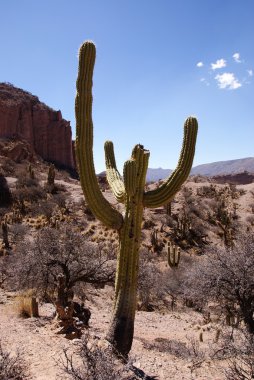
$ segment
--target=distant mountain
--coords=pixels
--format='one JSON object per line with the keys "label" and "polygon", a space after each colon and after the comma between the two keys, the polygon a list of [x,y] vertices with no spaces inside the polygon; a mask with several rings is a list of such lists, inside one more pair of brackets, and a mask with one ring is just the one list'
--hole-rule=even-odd
{"label": "distant mountain", "polygon": [[147,181],[157,181],[162,180],[169,176],[172,172],[172,170],[170,169],[165,169],[159,168],[155,169],[151,168],[148,168],[147,172],[147,176],[146,177]]}
{"label": "distant mountain", "polygon": [[[250,157],[248,158],[238,159],[225,161],[221,161],[207,164],[200,165],[193,167],[191,171],[191,175],[195,175],[212,176],[217,176],[229,174],[234,174],[241,173],[245,172],[254,173],[254,157]],[[173,171],[170,169],[166,169],[158,168],[154,169],[148,167],[146,180],[149,182],[152,181],[156,182],[156,181],[167,178]],[[105,175],[105,171],[99,174],[101,176]]]}
{"label": "distant mountain", "polygon": [[[171,174],[172,170],[170,169],[166,169],[158,168],[154,169],[152,168],[148,168],[147,172],[146,181],[149,182],[151,181],[154,182],[158,181],[162,179],[162,180],[166,178]],[[101,178],[105,177],[106,175],[106,171],[104,171],[100,173],[97,175]]]}
{"label": "distant mountain", "polygon": [[192,169],[191,174],[194,175],[214,176],[228,174],[234,174],[241,173],[245,171],[249,172],[250,173],[254,173],[254,157],[248,157],[250,158],[237,159],[233,160],[221,161],[207,164],[199,165],[193,168]]}
{"label": "distant mountain", "polygon": [[[232,160],[222,161],[200,165],[193,167],[191,171],[191,175],[215,176],[229,174],[234,174],[241,173],[245,172],[254,173],[254,157],[250,157],[248,158],[238,159]],[[147,181],[157,181],[160,179],[164,179],[173,171],[170,169],[161,169],[163,168],[153,169],[149,168],[147,172]]]}

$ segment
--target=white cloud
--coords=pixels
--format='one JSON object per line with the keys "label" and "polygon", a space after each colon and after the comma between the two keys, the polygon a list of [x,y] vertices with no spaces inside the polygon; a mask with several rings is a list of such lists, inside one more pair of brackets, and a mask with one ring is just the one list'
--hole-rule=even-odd
{"label": "white cloud", "polygon": [[240,54],[238,53],[234,53],[233,56],[232,56],[235,61],[235,62],[240,63],[243,61],[240,59]]}
{"label": "white cloud", "polygon": [[196,66],[199,67],[199,68],[204,66],[203,62],[201,61],[197,63]]}
{"label": "white cloud", "polygon": [[200,81],[208,86],[211,84],[204,78],[201,78]]}
{"label": "white cloud", "polygon": [[252,77],[253,75],[253,70],[251,69],[249,70],[247,70],[249,76]]}
{"label": "white cloud", "polygon": [[217,59],[216,63],[211,63],[211,66],[212,70],[219,69],[225,67],[226,67],[226,60],[223,59],[223,58],[218,60]]}
{"label": "white cloud", "polygon": [[242,86],[242,85],[234,75],[233,73],[222,73],[224,74],[219,74],[215,76],[215,78],[217,81],[219,88],[224,89],[229,89],[233,90],[238,88]]}

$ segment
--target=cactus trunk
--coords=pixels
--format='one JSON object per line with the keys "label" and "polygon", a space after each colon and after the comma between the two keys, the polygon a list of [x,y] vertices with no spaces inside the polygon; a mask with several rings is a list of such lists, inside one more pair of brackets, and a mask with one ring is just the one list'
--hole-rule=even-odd
{"label": "cactus trunk", "polygon": [[129,353],[133,340],[137,293],[137,283],[139,259],[139,251],[143,210],[143,192],[148,164],[149,152],[144,150],[142,146],[138,145],[133,150],[132,160],[126,162],[124,169],[124,184],[126,192],[125,203],[125,215],[123,225],[119,233],[120,247],[117,262],[117,272],[115,284],[115,299],[111,322],[107,338],[114,346],[116,350],[125,356]]}
{"label": "cactus trunk", "polygon": [[131,206],[126,211],[126,215],[122,231],[120,231],[120,247],[117,260],[117,275],[115,285],[115,299],[111,322],[107,338],[115,347],[117,351],[123,355],[127,355],[131,348],[134,331],[134,321],[136,308],[138,263],[138,255],[141,229],[140,228],[141,224],[139,218],[140,207],[135,207]]}

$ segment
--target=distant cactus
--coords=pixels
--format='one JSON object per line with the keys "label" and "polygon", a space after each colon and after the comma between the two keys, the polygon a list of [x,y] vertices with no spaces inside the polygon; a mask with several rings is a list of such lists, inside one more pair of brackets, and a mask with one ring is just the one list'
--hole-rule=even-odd
{"label": "distant cactus", "polygon": [[179,264],[180,260],[180,249],[181,248],[177,247],[170,242],[168,242],[167,251],[168,265],[172,268],[177,268]]}
{"label": "distant cactus", "polygon": [[123,356],[128,355],[132,345],[134,330],[134,322],[136,306],[138,267],[143,207],[155,208],[167,204],[174,196],[188,176],[192,165],[194,155],[196,138],[198,126],[197,121],[194,117],[190,117],[185,121],[183,146],[177,168],[158,188],[150,191],[145,191],[145,182],[150,152],[139,144],[134,147],[130,160],[125,162],[123,170],[123,178],[119,173],[116,166],[113,143],[107,140],[105,144],[105,151],[107,175],[108,182],[117,201],[125,204],[125,211],[123,215],[109,203],[100,190],[95,171],[93,157],[93,133],[92,110],[92,79],[96,53],[95,46],[92,42],[85,42],[81,47],[79,53],[79,68],[77,82],[77,93],[75,106],[76,116],[76,153],[81,185],[87,202],[94,215],[108,227],[118,230],[120,244],[117,267],[115,286],[115,297],[112,317],[107,338]]}
{"label": "distant cactus", "polygon": [[221,329],[217,328],[215,334],[214,341],[216,344],[219,340],[219,338],[221,334]]}
{"label": "distant cactus", "polygon": [[48,186],[54,187],[55,183],[54,180],[55,182],[55,168],[53,164],[50,164],[49,169],[48,167],[48,171],[47,182]]}
{"label": "distant cactus", "polygon": [[29,164],[27,170],[29,174],[29,176],[31,179],[35,179],[34,169],[33,168],[30,162]]}
{"label": "distant cactus", "polygon": [[188,214],[185,209],[184,207],[181,214],[182,215],[177,215],[177,234],[179,239],[182,240],[186,239],[188,240],[189,233],[191,226],[191,220]]}
{"label": "distant cactus", "polygon": [[166,213],[166,215],[171,216],[172,212],[172,202],[171,201],[169,202],[164,206]]}
{"label": "distant cactus", "polygon": [[158,235],[158,231],[157,229],[153,229],[153,230],[150,235],[150,238],[153,252],[159,252],[161,251],[163,247],[161,243],[159,243]]}
{"label": "distant cactus", "polygon": [[8,225],[6,220],[4,220],[4,222],[3,220],[1,224],[2,230],[2,236],[3,240],[4,248],[9,249],[10,247],[8,235]]}

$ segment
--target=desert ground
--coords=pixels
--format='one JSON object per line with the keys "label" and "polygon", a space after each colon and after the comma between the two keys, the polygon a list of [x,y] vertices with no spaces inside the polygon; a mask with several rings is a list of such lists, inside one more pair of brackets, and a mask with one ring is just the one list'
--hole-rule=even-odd
{"label": "desert ground", "polygon": [[[150,257],[149,269],[151,264],[159,270],[155,278],[152,271],[143,271],[147,278],[143,278],[135,321],[135,330],[133,343],[129,358],[133,368],[140,369],[136,374],[130,369],[126,378],[133,379],[137,378],[167,380],[171,379],[224,380],[229,364],[228,357],[218,355],[225,343],[224,336],[231,333],[233,327],[226,324],[226,317],[214,302],[199,310],[195,305],[186,304],[178,289],[181,285],[181,279],[176,281],[178,274],[188,266],[203,260],[209,247],[223,247],[227,238],[231,238],[244,230],[253,232],[254,183],[243,185],[216,184],[210,179],[196,176],[188,180],[184,187],[172,203],[171,214],[167,216],[165,209],[145,210],[142,234],[142,249]],[[49,227],[49,222],[43,220],[43,208],[39,208],[39,204],[54,200],[55,195],[49,194],[42,200],[37,198],[35,202],[25,200],[26,212],[18,223],[8,220],[10,249],[5,249],[2,235],[1,267],[0,302],[0,339],[2,347],[13,357],[20,355],[27,368],[27,376],[15,377],[15,379],[53,380],[74,378],[64,371],[65,356],[64,350],[73,355],[74,365],[80,365],[79,348],[83,339],[66,339],[65,334],[59,334],[59,329],[54,302],[46,302],[39,293],[34,292],[39,306],[39,317],[21,316],[20,300],[28,289],[18,289],[12,282],[12,278],[7,278],[9,271],[15,277],[10,268],[5,272],[5,265],[16,265],[19,244],[15,239],[13,223],[26,226],[25,238],[29,235],[32,240],[41,229]],[[95,244],[106,244],[110,238],[113,247],[117,245],[116,236],[103,229],[104,227],[84,210],[83,196],[79,181],[70,177],[66,172],[56,170],[55,184],[58,189],[57,193],[63,194],[68,212],[64,211],[59,223],[72,225]],[[110,321],[114,292],[113,281],[101,286],[82,283],[83,299],[78,293],[73,297],[79,302],[81,298],[91,313],[88,327],[83,329],[83,335],[89,333],[89,339],[92,345],[101,342],[101,346],[106,345],[105,336]],[[202,201],[211,212],[213,205],[211,199],[213,191],[222,196],[229,215],[233,216],[230,235],[225,237],[225,232],[219,223],[210,224],[198,210]],[[192,214],[190,230],[194,231],[189,238],[172,233],[176,227],[173,215],[187,215]],[[181,248],[181,260],[178,269],[170,268],[167,262],[166,245],[168,239],[172,239]],[[4,174],[11,192],[15,193],[18,174],[24,173],[28,164],[24,163],[18,165],[8,173],[8,166],[5,159],[4,166],[5,170]],[[47,164],[39,162],[32,165],[40,186],[43,187],[47,180]],[[103,194],[115,205],[117,204],[106,184],[102,181]],[[2,220],[13,212],[12,205],[0,208]],[[175,285],[160,296],[160,281],[164,287],[174,280]],[[148,301],[142,301],[142,292],[147,285]],[[163,281],[158,279],[158,274],[163,274]],[[149,184],[151,189],[157,184]],[[193,218],[194,213],[200,221]],[[152,286],[156,282],[154,291]]]}

